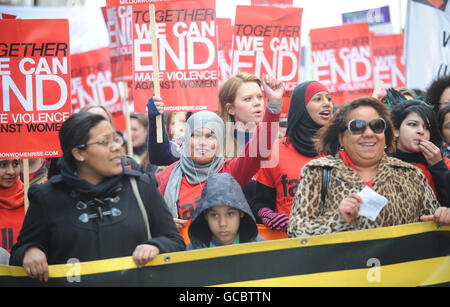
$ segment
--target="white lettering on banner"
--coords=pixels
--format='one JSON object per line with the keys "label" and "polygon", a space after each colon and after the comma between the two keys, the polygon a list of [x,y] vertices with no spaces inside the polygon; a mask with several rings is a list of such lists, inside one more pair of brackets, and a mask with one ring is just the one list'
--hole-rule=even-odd
{"label": "white lettering on banner", "polygon": [[276,37],[272,39],[270,43],[270,47],[272,51],[299,51],[300,41],[298,37],[296,38],[290,38],[282,37],[281,40]]}
{"label": "white lettering on banner", "polygon": [[264,49],[264,38],[262,37],[254,37],[246,36],[242,37],[240,36],[236,36],[236,46],[237,50],[252,51],[263,51]]}
{"label": "white lettering on banner", "polygon": [[313,64],[314,63],[318,65],[328,65],[328,63],[336,61],[335,54],[335,50],[333,49],[326,49],[328,50],[324,50],[312,51]]}
{"label": "white lettering on banner", "polygon": [[[25,75],[26,91],[26,99],[21,93],[13,79],[8,75],[2,75],[3,101],[3,111],[8,112],[10,111],[10,88],[18,99],[20,103],[26,111],[33,111],[33,82],[36,87],[36,111],[46,111],[57,110],[63,106],[67,98],[67,86],[64,80],[60,76],[54,75],[38,75],[34,77],[30,75]],[[44,81],[50,82],[51,81],[57,83],[60,89],[60,96],[58,101],[53,104],[44,104],[44,97],[43,93]]]}
{"label": "white lettering on banner", "polygon": [[[277,52],[277,51],[274,52],[270,64],[264,52],[259,51],[234,50],[233,57],[233,73],[239,72],[241,68],[253,68],[253,62],[246,62],[241,58],[250,57],[255,58],[255,63],[254,67],[256,76],[261,76],[262,70],[263,68],[267,73],[267,74],[276,76],[277,79],[281,81],[289,81],[296,76],[298,69],[298,54],[288,51]],[[291,70],[286,74],[283,70],[283,63],[286,58],[291,60]]]}
{"label": "white lettering on banner", "polygon": [[[51,70],[46,58],[40,58],[37,65],[35,67],[35,61],[31,58],[23,58],[19,63],[19,69],[21,73],[25,75],[32,74],[51,74],[55,75],[59,73],[63,74],[67,74],[68,67],[67,62],[67,58],[63,58],[61,63],[59,59],[53,56],[51,59],[52,66]],[[28,69],[25,67],[27,65]]]}
{"label": "white lettering on banner", "polygon": [[[118,7],[112,7],[106,9],[108,19],[107,26],[109,37],[110,44],[110,48],[115,48],[126,45],[131,45],[132,41],[131,29],[132,7],[130,6],[120,6]],[[125,52],[125,54],[129,52]]]}
{"label": "white lettering on banner", "polygon": [[[374,79],[376,83],[378,80],[382,80],[385,82],[384,87],[387,88],[396,88],[401,84],[405,84],[405,76],[399,68],[397,64],[397,55],[388,55],[384,56],[374,57],[375,66],[374,69]],[[386,82],[391,81],[393,82]]]}
{"label": "white lettering on banner", "polygon": [[[67,74],[68,70],[68,64],[66,56],[61,60],[55,57],[50,58],[51,65],[50,66],[46,58],[39,58],[37,65],[34,59],[30,58],[25,58],[21,59],[18,66],[20,71],[24,76],[25,80],[25,97],[17,86],[16,81],[11,77],[10,73],[5,71],[1,75],[3,111],[10,112],[10,91],[14,94],[23,108],[27,111],[33,111],[33,85],[35,85],[36,97],[36,111],[49,111],[56,110],[62,107],[66,101],[67,97],[67,86],[63,78],[56,74]],[[60,90],[60,95],[59,99],[56,103],[50,104],[44,103],[44,83],[56,82]],[[2,62],[9,62],[9,60]],[[3,67],[7,65],[3,64]]]}
{"label": "white lettering on banner", "polygon": [[[199,28],[198,23],[194,22],[187,24],[183,22],[179,22],[175,23],[172,29],[175,36],[178,37],[178,46],[171,46],[166,38],[166,23],[156,23],[156,35],[158,38],[159,48],[159,69],[162,71],[166,70],[166,63],[168,59],[172,60],[176,66],[178,70],[198,70],[207,68],[214,63],[215,57],[215,46],[213,42],[209,37],[215,37],[215,25],[214,21],[208,22],[202,21]],[[137,37],[134,41],[135,67],[135,71],[153,71],[153,65],[149,64],[143,64],[152,58],[150,33],[149,24],[135,24],[135,29]],[[208,51],[208,58],[202,62],[195,62],[195,51],[206,47]]]}
{"label": "white lettering on banner", "polygon": [[[270,75],[276,76],[277,79],[284,82],[293,80],[298,73],[299,63],[299,51],[300,41],[298,37],[276,37],[270,38],[268,49],[272,50],[272,58],[264,52],[265,37],[257,36],[235,36],[236,49],[233,51],[232,68],[232,72],[236,73],[242,69],[254,69],[255,76],[262,76],[263,69]],[[284,66],[288,67],[288,71],[283,71]],[[290,65],[283,65],[287,63]]]}
{"label": "white lettering on banner", "polygon": [[46,123],[59,122],[63,122],[70,116],[70,112],[58,112],[50,113],[46,112],[44,113],[19,113],[15,114],[11,113],[11,117],[14,123]]}
{"label": "white lettering on banner", "polygon": [[[182,22],[178,22],[174,24],[173,29],[174,35],[177,37],[193,37],[191,36],[204,37],[209,36],[211,37],[215,36],[215,25],[214,21],[210,22],[203,21],[199,24],[201,25],[200,29],[197,24],[197,23],[194,22],[189,24],[189,27],[186,23]],[[179,29],[181,28],[184,29],[184,30]]]}
{"label": "white lettering on banner", "polygon": [[[135,30],[137,35],[137,39],[147,39],[150,45],[151,43],[151,36],[150,25],[148,24],[135,24]],[[166,23],[156,23],[155,26],[156,31],[156,35],[158,38],[165,38],[166,36],[166,31],[165,26],[166,28]]]}
{"label": "white lettering on banner", "polygon": [[95,103],[109,107],[109,106],[114,104],[120,100],[120,91],[119,87],[117,83],[112,82],[111,75],[111,71],[105,70],[107,71],[100,71],[95,74],[91,74],[87,76],[86,81],[88,88],[89,92],[84,88],[81,81],[81,77],[72,78],[72,96],[76,96],[72,98],[72,104],[76,104],[77,100],[79,103],[81,108],[86,105],[91,103]]}
{"label": "white lettering on banner", "polygon": [[0,58],[0,75],[8,74],[8,75],[10,74],[9,65],[10,59],[8,58]]}
{"label": "white lettering on banner", "polygon": [[337,84],[339,76],[344,83],[360,82],[360,86],[353,86],[351,87],[365,88],[361,85],[366,84],[370,87],[372,87],[373,81],[367,82],[372,77],[372,65],[370,59],[370,46],[359,46],[359,48],[353,47],[350,49],[346,47],[339,49],[338,55],[342,62],[342,67],[338,62],[335,56],[336,50],[332,49],[312,52],[313,60],[312,67],[315,78],[321,81],[324,85]]}

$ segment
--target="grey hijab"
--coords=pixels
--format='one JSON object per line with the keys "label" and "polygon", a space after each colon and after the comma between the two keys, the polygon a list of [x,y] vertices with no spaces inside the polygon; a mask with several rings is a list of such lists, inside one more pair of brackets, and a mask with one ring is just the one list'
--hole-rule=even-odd
{"label": "grey hijab", "polygon": [[[183,146],[180,160],[173,169],[169,178],[165,191],[164,198],[173,217],[178,217],[177,203],[183,174],[187,180],[190,184],[200,184],[206,180],[209,176],[218,172],[223,165],[224,160],[223,153],[224,124],[221,118],[211,111],[201,111],[191,115],[186,124]],[[193,161],[191,157],[189,142],[191,136],[194,131],[202,128],[207,128],[214,132],[217,140],[217,148],[216,155],[212,161],[206,164],[198,164]]]}

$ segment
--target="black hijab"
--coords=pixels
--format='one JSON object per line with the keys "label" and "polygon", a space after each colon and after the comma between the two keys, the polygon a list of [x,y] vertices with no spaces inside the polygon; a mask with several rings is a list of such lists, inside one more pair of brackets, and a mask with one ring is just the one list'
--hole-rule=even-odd
{"label": "black hijab", "polygon": [[295,88],[291,97],[288,115],[288,126],[286,132],[286,136],[288,136],[289,140],[293,145],[297,152],[308,157],[314,157],[318,155],[314,143],[312,139],[318,130],[322,127],[312,120],[306,108],[306,105],[313,95],[321,91],[329,91],[320,82],[314,81],[308,81],[300,84]]}

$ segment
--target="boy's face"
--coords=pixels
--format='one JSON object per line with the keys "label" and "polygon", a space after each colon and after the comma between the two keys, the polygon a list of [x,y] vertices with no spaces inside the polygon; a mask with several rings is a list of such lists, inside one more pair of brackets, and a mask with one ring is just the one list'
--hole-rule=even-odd
{"label": "boy's face", "polygon": [[240,223],[240,219],[245,214],[238,210],[228,206],[214,206],[206,213],[205,217],[215,240],[222,245],[227,245],[231,244],[235,240],[239,230]]}

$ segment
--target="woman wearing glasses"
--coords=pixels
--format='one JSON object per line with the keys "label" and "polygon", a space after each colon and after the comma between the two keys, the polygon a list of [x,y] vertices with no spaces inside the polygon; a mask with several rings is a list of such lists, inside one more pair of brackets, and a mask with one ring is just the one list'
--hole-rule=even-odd
{"label": "woman wearing glasses", "polygon": [[[301,175],[302,179],[297,190],[294,200],[287,232],[290,237],[297,237],[343,231],[382,227],[429,220],[442,224],[450,224],[450,213],[448,208],[440,207],[422,172],[412,165],[388,156],[387,153],[392,152],[394,148],[394,132],[387,107],[372,97],[364,97],[347,102],[335,113],[329,124],[320,130],[317,145],[318,152],[329,155],[310,162],[303,167]],[[387,199],[387,203],[373,221],[359,214],[360,206],[364,201],[359,193],[366,187]],[[323,176],[325,168],[331,169],[327,192],[323,201],[321,196]]]}
{"label": "woman wearing glasses", "polygon": [[63,156],[61,160],[61,173],[42,185],[31,186],[29,192],[30,206],[26,214],[22,229],[11,253],[10,264],[24,267],[29,276],[41,280],[48,280],[48,264],[66,264],[70,258],[74,258],[81,262],[109,258],[132,256],[137,266],[141,267],[160,253],[184,250],[185,245],[159,192],[154,177],[132,169],[121,155],[120,148],[122,141],[111,125],[103,116],[89,113],[78,113],[73,115],[62,125],[59,135]]}

